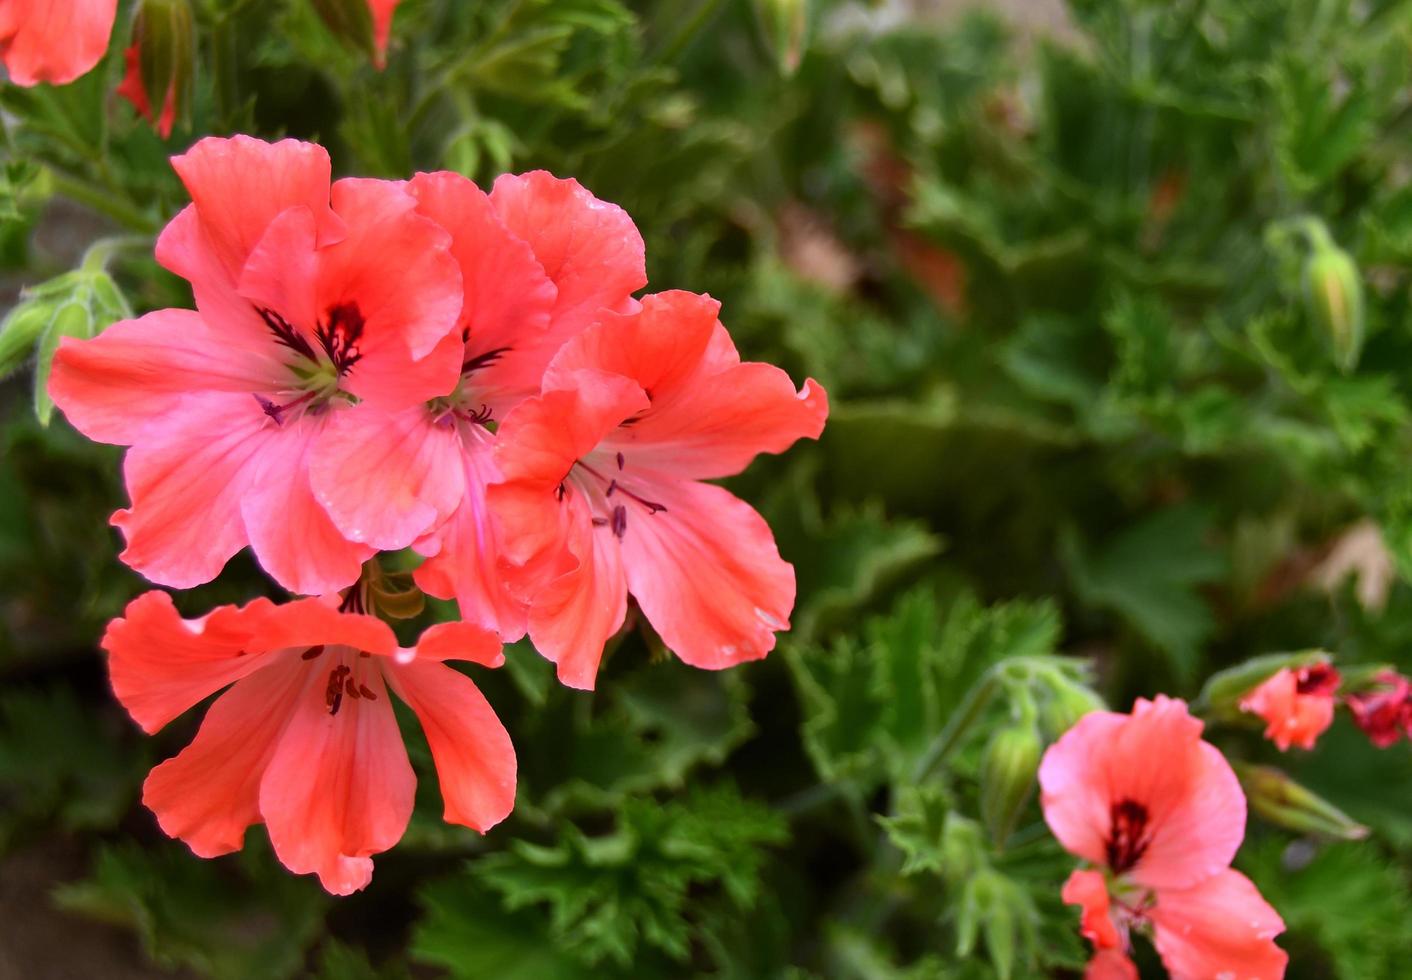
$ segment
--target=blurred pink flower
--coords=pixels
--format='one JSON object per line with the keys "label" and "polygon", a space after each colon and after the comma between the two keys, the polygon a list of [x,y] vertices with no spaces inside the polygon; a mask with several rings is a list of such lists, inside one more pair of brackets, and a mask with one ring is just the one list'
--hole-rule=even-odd
{"label": "blurred pink flower", "polygon": [[1312,750],[1318,738],[1332,724],[1335,705],[1335,695],[1340,682],[1339,673],[1332,665],[1320,663],[1297,669],[1282,668],[1241,699],[1239,706],[1242,711],[1255,714],[1267,722],[1265,736],[1283,752],[1293,745]]}
{"label": "blurred pink flower", "polygon": [[43,82],[59,85],[68,83],[87,73],[101,60],[107,49],[116,14],[117,0],[0,0],[0,57],[12,83],[27,87]]}
{"label": "blurred pink flower", "polygon": [[142,798],[167,834],[184,840],[198,856],[210,857],[239,850],[248,826],[264,822],[279,860],[294,873],[316,873],[327,891],[346,895],[369,884],[373,856],[398,842],[412,813],[415,779],[387,693],[388,685],[411,707],[423,725],[440,780],[446,820],[484,832],[508,815],[515,801],[516,761],[510,737],[472,680],[441,662],[456,658],[495,668],[504,662],[500,642],[491,632],[460,622],[427,629],[415,649],[399,649],[390,627],[373,616],[347,611],[324,599],[301,599],[279,606],[261,598],[242,607],[223,606],[196,620],[181,619],[167,593],[155,591],[140,596],[109,626],[103,641],[115,694],[145,731],[154,732],[211,694],[229,687],[212,705],[191,745],[150,772]]}
{"label": "blurred pink flower", "polygon": [[741,362],[711,298],[682,291],[646,296],[638,311],[606,317],[563,346],[546,373],[543,393],[513,410],[498,430],[495,460],[505,480],[489,487],[490,508],[503,534],[514,586],[530,601],[528,630],[537,649],[556,663],[563,684],[592,689],[605,642],[623,623],[629,591],[669,650],[693,666],[715,670],[767,655],[777,632],[787,628],[795,593],[794,569],[780,558],[770,528],[751,507],[721,488],[700,481],[738,474],[761,452],[782,452],[798,439],[818,437],[828,412],[827,395],[812,379],[797,391],[785,372],[768,364]]}
{"label": "blurred pink flower", "polygon": [[1377,676],[1375,685],[1367,690],[1345,695],[1345,701],[1356,724],[1367,734],[1374,745],[1380,748],[1390,747],[1405,734],[1412,733],[1412,686],[1404,676],[1392,671],[1383,671]]}
{"label": "blurred pink flower", "polygon": [[1082,907],[1082,932],[1097,948],[1089,977],[1131,977],[1136,973],[1123,964],[1133,928],[1151,929],[1155,946],[1172,976],[1178,980],[1204,980],[1226,974],[1259,980],[1282,977],[1288,956],[1272,941],[1285,925],[1246,877],[1228,867],[1244,836],[1246,802],[1234,773],[1219,751],[1201,739],[1202,722],[1190,716],[1183,701],[1160,696],[1154,701],[1138,700],[1130,716],[1105,711],[1088,714],[1047,750],[1038,772],[1046,821],[1064,848],[1101,870],[1076,870],[1064,887],[1063,901]]}
{"label": "blurred pink flower", "polygon": [[162,139],[169,138],[175,119],[176,108],[174,91],[168,90],[160,116],[154,119],[149,99],[141,77],[139,46],[133,43],[124,51],[125,67],[125,77],[116,89],[116,94],[128,100],[139,115],[148,122]]}

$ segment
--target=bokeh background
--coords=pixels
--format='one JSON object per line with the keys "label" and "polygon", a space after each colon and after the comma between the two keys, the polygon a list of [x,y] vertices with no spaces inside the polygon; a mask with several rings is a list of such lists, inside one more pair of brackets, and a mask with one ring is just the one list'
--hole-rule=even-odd
{"label": "bokeh background", "polygon": [[[663,978],[1079,976],[1086,953],[1058,891],[1073,863],[1048,836],[1032,800],[998,833],[982,778],[988,744],[1036,703],[1048,739],[1081,672],[1115,708],[1160,691],[1193,698],[1211,672],[1258,654],[1323,647],[1345,664],[1412,665],[1412,339],[1408,295],[1412,240],[1412,3],[1396,0],[1025,0],[990,5],[920,0],[403,0],[384,72],[326,30],[310,0],[200,0],[192,111],[163,142],[117,98],[127,3],[107,62],[64,89],[1,87],[0,305],[68,270],[107,270],[134,311],[190,303],[184,286],[152,262],[151,237],[184,201],[165,159],[207,133],[314,138],[329,147],[338,173],[393,177],[449,167],[487,184],[499,172],[546,167],[627,208],[646,237],[650,288],[711,292],[744,355],[820,380],[835,406],[823,440],[759,462],[731,487],[766,513],[800,580],[794,627],[767,660],[715,675],[675,663],[639,620],[615,644],[595,694],[560,690],[548,665],[523,645],[483,687],[515,738],[522,772],[516,814],[486,837],[445,824],[417,726],[406,726],[422,785],[413,825],[364,893],[337,901],[277,865],[258,827],[241,855],[204,862],[162,835],[136,798],[145,771],[188,741],[201,711],[146,739],[110,697],[96,638],[143,583],[118,562],[119,451],[85,442],[40,397],[46,350],[5,350],[0,397],[0,977]],[[1366,841],[1332,841],[1253,819],[1238,862],[1287,920],[1292,977],[1405,977],[1412,950],[1412,762],[1406,742],[1380,752],[1342,719],[1312,753],[1278,754],[1239,722],[1210,732],[1232,758],[1276,764],[1369,829]],[[925,759],[974,682],[996,663],[1045,664],[1052,653],[1069,658],[1056,676],[1019,673],[938,766]],[[179,598],[189,614],[274,589],[245,556],[217,582]],[[90,277],[66,284],[79,331],[104,325]]]}

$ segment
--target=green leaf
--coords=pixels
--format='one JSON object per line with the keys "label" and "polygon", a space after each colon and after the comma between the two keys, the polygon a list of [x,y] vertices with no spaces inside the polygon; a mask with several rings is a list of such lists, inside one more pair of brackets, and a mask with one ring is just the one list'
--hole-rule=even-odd
{"label": "green leaf", "polygon": [[[174,842],[155,847],[123,844],[102,848],[92,875],[84,881],[59,887],[54,898],[63,909],[137,930],[149,958],[164,969],[190,967],[218,980],[240,980],[254,976],[275,978],[292,977],[303,969],[304,953],[316,938],[328,900],[311,879],[292,876],[275,862],[266,847],[247,846],[239,864],[198,860],[183,846]],[[242,865],[245,874],[233,873]]]}
{"label": "green leaf", "polygon": [[1215,620],[1197,588],[1218,581],[1227,570],[1223,556],[1206,545],[1211,524],[1200,508],[1175,507],[1154,514],[1116,535],[1107,545],[1094,553],[1084,546],[1072,529],[1061,538],[1063,556],[1079,596],[1090,605],[1115,611],[1151,643],[1168,655],[1173,671],[1185,683],[1195,679],[1201,647],[1215,628]]}

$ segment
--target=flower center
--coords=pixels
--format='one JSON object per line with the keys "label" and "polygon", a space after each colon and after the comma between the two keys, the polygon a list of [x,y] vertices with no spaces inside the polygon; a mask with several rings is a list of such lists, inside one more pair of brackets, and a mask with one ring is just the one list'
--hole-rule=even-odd
{"label": "flower center", "polygon": [[1149,814],[1145,806],[1130,799],[1124,799],[1110,807],[1110,829],[1106,845],[1106,856],[1109,867],[1116,874],[1120,874],[1132,868],[1142,856],[1150,843],[1148,832]]}
{"label": "flower center", "polygon": [[256,393],[254,397],[268,416],[281,425],[295,409],[312,410],[322,407],[338,392],[340,379],[350,371],[363,356],[359,346],[365,329],[365,320],[356,302],[349,301],[329,306],[323,319],[315,324],[312,340],[277,312],[267,308],[255,308],[277,343],[299,355],[290,367],[297,380],[278,400]]}
{"label": "flower center", "polygon": [[557,487],[556,496],[561,501],[566,497],[570,484],[575,485],[585,492],[595,513],[591,521],[597,527],[608,527],[620,541],[626,533],[628,517],[628,504],[634,504],[650,516],[667,512],[667,507],[644,497],[625,484],[623,476],[627,461],[623,452],[617,452],[611,459],[617,470],[615,475],[605,475],[602,460],[596,466],[583,459],[577,461]]}
{"label": "flower center", "polygon": [[1298,671],[1296,675],[1296,692],[1301,695],[1333,695],[1339,683],[1339,675],[1329,664],[1315,664]]}
{"label": "flower center", "polygon": [[[342,707],[345,697],[356,700],[361,699],[372,701],[377,699],[377,694],[359,679],[363,660],[369,659],[369,654],[359,652],[350,647],[335,647],[330,650],[324,645],[318,645],[308,649],[301,655],[301,659],[307,661],[319,660],[326,652],[332,652],[337,661],[329,671],[324,691],[324,702],[331,716],[336,716]],[[350,666],[343,661],[351,658],[356,666]]]}

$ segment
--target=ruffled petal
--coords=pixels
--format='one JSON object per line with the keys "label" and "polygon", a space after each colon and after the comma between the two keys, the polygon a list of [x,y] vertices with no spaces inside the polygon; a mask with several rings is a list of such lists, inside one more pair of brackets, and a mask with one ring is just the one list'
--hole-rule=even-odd
{"label": "ruffled petal", "polygon": [[424,554],[431,552],[414,574],[416,583],[424,591],[439,598],[457,600],[461,619],[497,631],[507,643],[520,639],[526,633],[526,603],[511,593],[502,566],[500,536],[487,499],[487,485],[501,477],[488,441],[469,446],[464,443],[459,462],[463,469],[465,493],[452,515],[431,539],[415,545]]}
{"label": "ruffled petal", "polygon": [[335,592],[356,582],[363,563],[377,552],[374,547],[345,539],[316,499],[310,486],[309,465],[313,443],[320,437],[325,418],[307,415],[278,424],[269,419],[253,474],[240,501],[240,511],[254,552],[264,570],[289,591],[308,596]]}
{"label": "ruffled petal", "polygon": [[630,217],[619,207],[599,200],[573,179],[558,179],[543,170],[520,175],[503,175],[497,179],[489,197],[510,232],[527,242],[557,290],[550,336],[552,349],[594,321],[601,310],[621,308],[634,292],[646,284],[644,243]]}
{"label": "ruffled petal", "polygon": [[743,470],[760,452],[781,453],[800,438],[818,438],[828,414],[827,394],[810,379],[798,391],[785,372],[767,363],[742,363],[724,327],[716,320],[720,305],[708,296],[674,291],[644,297],[639,313],[609,318],[571,340],[557,355],[545,379],[546,387],[568,386],[577,370],[596,369],[631,377],[651,396],[651,408],[610,437],[608,444],[640,464],[693,480],[731,476]]}
{"label": "ruffled petal", "polygon": [[150,591],[129,602],[123,616],[110,622],[102,641],[102,648],[109,654],[108,667],[114,693],[135,720],[151,734],[205,698],[267,664],[266,648],[253,643],[273,606],[267,599],[256,599],[245,607],[223,606],[196,620],[182,619],[167,592]]}
{"label": "ruffled petal", "polygon": [[501,417],[521,399],[538,392],[550,352],[545,349],[546,332],[558,293],[528,244],[508,231],[486,194],[460,174],[440,172],[416,174],[407,187],[418,200],[418,212],[443,226],[452,236],[451,252],[461,270],[465,293],[460,322],[465,341],[464,359],[468,363],[481,363],[472,374],[475,393]]}
{"label": "ruffled petal", "polygon": [[117,0],[10,0],[0,7],[0,59],[4,64],[11,83],[27,87],[43,82],[56,85],[66,84],[87,73],[101,60],[107,49],[116,14]]}
{"label": "ruffled petal", "polygon": [[655,515],[628,503],[622,546],[629,590],[668,648],[688,664],[707,669],[720,669],[765,656],[775,646],[776,632],[788,629],[795,596],[794,568],[781,559],[768,524],[747,504],[715,485],[645,478],[631,483],[634,491],[667,508]]}
{"label": "ruffled petal", "polygon": [[1286,928],[1281,918],[1245,876],[1228,868],[1190,888],[1157,892],[1156,904],[1147,914],[1154,926],[1154,943],[1173,980],[1208,980],[1219,977],[1233,977],[1242,980],[1278,980],[1283,977],[1289,957],[1273,940]]}
{"label": "ruffled petal", "polygon": [[497,669],[504,664],[503,644],[501,638],[491,630],[466,622],[447,622],[433,625],[424,631],[414,649],[398,651],[398,663],[407,663],[415,660],[437,662],[448,660],[462,660]]}
{"label": "ruffled petal", "polygon": [[362,542],[381,550],[393,551],[405,548],[450,517],[461,503],[466,490],[462,443],[453,424],[438,424],[424,406],[390,412],[364,404],[332,414],[312,449],[310,476],[314,494],[340,532],[350,540]]}
{"label": "ruffled petal", "polygon": [[372,855],[389,849],[402,837],[413,810],[415,779],[382,678],[379,660],[353,658],[351,684],[369,692],[357,698],[343,697],[332,714],[327,702],[328,664],[323,659],[309,665],[279,744],[260,782],[259,805],[278,859],[293,872],[317,874],[325,890],[344,896],[365,887],[372,878]]}
{"label": "ruffled petal", "polygon": [[228,287],[238,282],[246,261],[276,216],[297,206],[308,210],[323,242],[335,240],[342,234],[341,223],[329,208],[331,166],[327,152],[319,145],[287,139],[272,144],[242,134],[228,138],[208,137],[197,142],[187,153],[174,157],[172,163],[191,196],[201,233],[197,236],[184,229],[181,238],[158,250],[158,259],[173,272],[192,282],[219,271]]}
{"label": "ruffled petal", "polygon": [[389,625],[373,615],[343,612],[338,607],[338,596],[330,595],[321,597],[295,600],[272,606],[259,625],[258,641],[262,649],[304,648],[342,646],[373,655],[392,656],[397,650],[396,638]]}
{"label": "ruffled petal", "polygon": [[513,810],[516,787],[516,759],[510,736],[483,695],[470,678],[440,663],[420,658],[409,663],[390,666],[388,676],[393,688],[418,716],[427,738],[437,770],[444,802],[444,820],[485,832],[505,818]]}
{"label": "ruffled petal", "polygon": [[224,343],[195,311],[164,308],[134,320],[116,322],[93,339],[64,338],[55,354],[48,392],[75,428],[96,441],[125,445],[136,443],[148,427],[179,411],[183,394],[202,391],[255,392],[277,387],[286,373],[279,360]]}
{"label": "ruffled petal", "polygon": [[249,395],[217,393],[186,397],[181,411],[170,418],[166,424],[145,434],[142,443],[128,451],[124,466],[131,507],[114,513],[112,523],[121,529],[127,542],[120,559],[150,580],[173,588],[189,588],[210,581],[248,540],[240,511],[262,453],[270,443],[268,419]]}
{"label": "ruffled petal", "polygon": [[215,701],[191,744],[173,758],[155,767],[143,785],[143,803],[154,813],[161,828],[169,836],[183,840],[200,857],[213,857],[241,849],[246,828],[261,821],[258,789],[307,676],[304,663],[293,653],[266,662],[266,667],[246,677]]}
{"label": "ruffled petal", "polygon": [[622,626],[626,612],[627,587],[618,544],[605,529],[593,527],[588,503],[581,492],[572,492],[549,510],[548,519],[562,522],[564,550],[558,557],[561,562],[545,584],[534,592],[527,629],[537,651],[556,664],[558,679],[567,686],[591,691],[606,641]]}

